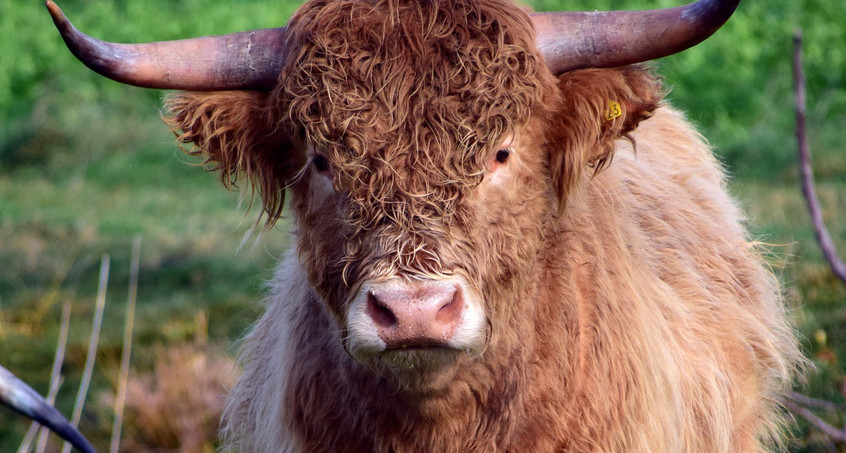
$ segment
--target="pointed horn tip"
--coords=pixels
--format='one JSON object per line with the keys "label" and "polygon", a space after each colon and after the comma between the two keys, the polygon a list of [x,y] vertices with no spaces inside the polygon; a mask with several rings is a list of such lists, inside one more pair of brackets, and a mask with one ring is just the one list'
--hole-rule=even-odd
{"label": "pointed horn tip", "polygon": [[45,4],[49,12],[55,21],[63,21],[67,20],[63,12],[55,2],[51,0],[47,0]]}
{"label": "pointed horn tip", "polygon": [[45,5],[52,18],[55,25],[64,36],[65,32],[73,27],[63,12],[57,4],[52,0],[46,0]]}

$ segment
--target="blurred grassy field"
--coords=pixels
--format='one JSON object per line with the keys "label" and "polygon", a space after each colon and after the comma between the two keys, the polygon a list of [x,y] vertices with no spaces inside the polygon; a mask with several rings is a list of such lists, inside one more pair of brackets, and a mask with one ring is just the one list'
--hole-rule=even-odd
{"label": "blurred grassy field", "polygon": [[[272,231],[239,247],[257,214],[239,203],[239,194],[223,191],[213,175],[204,173],[176,148],[172,135],[158,118],[162,92],[122,86],[93,74],[74,59],[61,41],[40,1],[0,0],[0,26],[6,33],[0,44],[0,362],[45,394],[63,301],[70,301],[74,311],[59,408],[69,414],[85,358],[100,258],[106,252],[112,259],[109,296],[93,388],[81,427],[101,449],[107,444],[111,413],[95,400],[117,381],[132,238],[139,234],[143,240],[133,368],[138,373],[150,373],[164,349],[203,340],[228,350],[260,313],[262,287],[287,245],[289,225],[283,220]],[[731,188],[749,210],[751,230],[771,247],[775,271],[781,276],[788,299],[797,305],[796,319],[807,353],[819,365],[803,392],[842,402],[846,383],[846,287],[834,278],[821,259],[800,193],[796,166],[790,67],[792,31],[799,25],[805,29],[809,98],[809,128],[819,194],[830,230],[841,253],[846,254],[846,71],[846,4],[837,0],[744,0],[737,14],[717,35],[697,48],[656,63],[672,90],[669,101],[686,111],[712,143],[733,177]],[[67,0],[59,3],[78,28],[99,38],[121,42],[161,40],[282,25],[299,2],[251,0],[236,3],[213,0],[154,0],[127,2],[112,0]],[[676,7],[681,0],[538,0],[529,3],[539,10]],[[5,409],[0,410],[0,452],[16,449],[27,425]],[[794,451],[817,451],[814,432],[799,428]]]}

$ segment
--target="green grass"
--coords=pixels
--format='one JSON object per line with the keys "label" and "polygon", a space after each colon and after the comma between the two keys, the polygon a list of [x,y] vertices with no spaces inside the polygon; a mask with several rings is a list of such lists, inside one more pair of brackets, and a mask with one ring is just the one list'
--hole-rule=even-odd
{"label": "green grass", "polygon": [[[54,153],[38,151],[39,162],[19,164],[0,174],[0,357],[3,363],[42,392],[46,389],[55,345],[62,301],[71,301],[73,308],[70,343],[64,369],[65,381],[58,406],[67,414],[82,370],[93,311],[100,257],[105,253],[111,254],[110,289],[89,413],[94,415],[98,393],[114,385],[114,377],[120,354],[131,242],[136,234],[143,238],[133,365],[138,370],[150,369],[155,360],[156,346],[190,342],[206,326],[197,326],[198,315],[207,319],[207,334],[216,343],[231,345],[258,316],[262,289],[278,256],[287,247],[287,222],[283,221],[272,231],[239,247],[256,215],[239,208],[240,195],[222,190],[215,176],[201,171],[175,147],[173,136],[157,118],[155,107],[140,90],[130,89],[127,102],[138,102],[141,113],[115,115],[94,113],[87,116],[88,133],[71,134],[59,140]],[[26,426],[21,418],[4,411],[0,413],[0,451],[14,451]],[[97,432],[108,420],[84,417],[82,427],[85,432]]]}
{"label": "green grass", "polygon": [[[239,247],[257,213],[239,206],[239,195],[221,190],[215,176],[202,171],[174,145],[174,137],[157,118],[162,92],[122,86],[97,76],[75,61],[60,41],[41,2],[0,0],[0,25],[7,34],[0,42],[0,211],[0,362],[45,393],[63,301],[73,303],[71,335],[58,407],[69,414],[85,357],[101,255],[108,252],[112,259],[109,293],[97,369],[82,427],[102,449],[110,419],[96,407],[96,395],[113,386],[119,361],[132,237],[140,235],[143,241],[133,364],[135,371],[150,371],[161,348],[192,341],[207,334],[211,342],[229,348],[259,315],[263,286],[287,245],[289,225],[284,220],[272,231]],[[846,6],[838,0],[744,0],[736,16],[714,37],[695,49],[657,63],[671,89],[670,102],[686,111],[712,143],[732,176],[731,188],[748,210],[752,232],[771,246],[774,270],[781,276],[787,298],[797,306],[797,327],[805,338],[804,347],[818,367],[803,392],[842,402],[846,386],[846,286],[836,280],[821,259],[801,196],[795,159],[790,68],[790,38],[795,25],[805,27],[809,98],[809,128],[819,192],[828,225],[841,254],[846,254],[846,133],[846,28],[842,24]],[[238,4],[209,0],[153,0],[133,2],[67,0],[59,3],[78,27],[95,36],[116,41],[158,40],[282,25],[299,1],[249,0]],[[537,9],[590,9],[664,7],[679,5],[681,0],[533,0]],[[0,408],[0,451],[14,451],[28,425],[18,416]],[[800,431],[794,451],[821,451]]]}

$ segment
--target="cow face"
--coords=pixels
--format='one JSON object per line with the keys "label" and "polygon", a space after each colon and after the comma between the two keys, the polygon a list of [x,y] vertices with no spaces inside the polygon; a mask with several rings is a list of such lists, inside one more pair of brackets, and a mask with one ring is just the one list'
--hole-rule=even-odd
{"label": "cow face", "polygon": [[[292,187],[292,202],[297,218],[300,255],[314,286],[343,331],[344,346],[355,359],[397,372],[426,370],[478,355],[497,332],[488,329],[518,315],[520,308],[516,297],[535,259],[545,222],[554,214],[554,196],[544,169],[541,127],[529,123],[503,139],[498,146],[482,150],[486,159],[482,168],[465,176],[475,182],[462,187],[450,187],[450,181],[420,181],[433,193],[417,195],[399,185],[414,178],[431,178],[408,169],[404,181],[396,181],[396,191],[387,202],[365,192],[357,201],[352,193],[372,185],[352,182],[345,186],[334,182],[338,168],[315,150],[301,180]],[[385,211],[364,212],[368,202],[375,207],[383,203]],[[437,190],[454,190],[449,199],[436,196]],[[381,171],[399,172],[404,170],[394,166]],[[363,220],[373,225],[360,225]]]}
{"label": "cow face", "polygon": [[[273,221],[279,216],[286,186],[291,194],[300,260],[320,301],[337,324],[344,349],[356,360],[380,374],[392,376],[409,388],[445,383],[454,372],[492,348],[519,349],[520,333],[515,326],[533,318],[532,300],[520,296],[537,259],[545,233],[588,167],[598,168],[610,159],[614,143],[656,107],[660,94],[654,79],[640,68],[574,71],[555,80],[535,47],[530,21],[522,10],[504,3],[467,1],[379,6],[355,2],[311,2],[302,8],[287,27],[290,52],[274,92],[183,93],[170,99],[168,121],[181,132],[180,141],[194,143],[227,185],[241,172],[247,175],[262,194],[265,210]],[[619,116],[608,117],[609,100],[619,108]]]}
{"label": "cow face", "polygon": [[274,94],[278,118],[289,118],[302,141],[308,164],[292,190],[301,259],[315,288],[342,329],[345,349],[357,360],[394,374],[439,370],[461,358],[478,356],[496,332],[490,330],[521,286],[524,274],[536,256],[543,224],[551,211],[549,185],[543,171],[544,108],[555,103],[554,79],[534,48],[529,18],[517,8],[500,2],[429,2],[374,6],[363,3],[315,2],[301,9],[288,26],[293,49]]}

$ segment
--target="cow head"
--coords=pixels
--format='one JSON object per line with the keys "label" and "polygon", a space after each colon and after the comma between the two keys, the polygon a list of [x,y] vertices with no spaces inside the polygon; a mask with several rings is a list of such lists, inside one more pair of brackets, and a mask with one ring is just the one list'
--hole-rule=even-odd
{"label": "cow head", "polygon": [[287,188],[294,212],[300,260],[318,297],[336,322],[344,348],[357,361],[416,389],[436,385],[487,350],[517,348],[522,331],[496,328],[534,316],[532,305],[522,297],[554,217],[563,214],[567,196],[576,189],[586,168],[599,169],[611,156],[614,141],[634,128],[656,108],[661,96],[659,85],[647,71],[634,67],[618,69],[580,69],[625,65],[673,53],[701,41],[726,20],[738,2],[703,1],[677,9],[647,12],[529,14],[504,0],[472,0],[405,2],[373,0],[314,0],[301,7],[287,27],[213,38],[142,45],[116,45],[93,40],[75,31],[52,3],[47,3],[73,52],[95,69],[117,80],[143,86],[200,90],[170,96],[166,118],[193,153],[202,156],[228,186],[244,175],[260,193],[270,225],[280,216]]}

